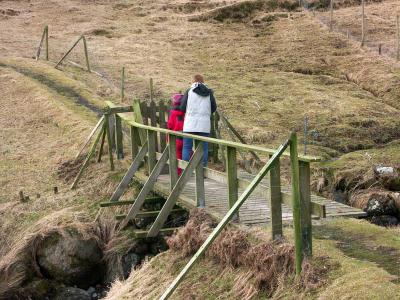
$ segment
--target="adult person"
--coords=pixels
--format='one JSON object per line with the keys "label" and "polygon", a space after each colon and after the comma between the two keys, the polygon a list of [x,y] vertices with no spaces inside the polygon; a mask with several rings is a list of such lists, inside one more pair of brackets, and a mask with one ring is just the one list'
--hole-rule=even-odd
{"label": "adult person", "polygon": [[[213,91],[204,84],[204,79],[202,75],[195,75],[193,79],[193,83],[189,89],[185,93],[181,101],[180,110],[185,113],[185,117],[183,131],[185,133],[207,137],[210,135],[211,125],[211,114],[216,111],[217,107]],[[189,162],[192,151],[193,145],[193,139],[189,138],[183,138],[183,148],[182,159]],[[203,148],[204,152],[203,157],[203,165],[207,167],[208,159],[208,143],[203,141]]]}

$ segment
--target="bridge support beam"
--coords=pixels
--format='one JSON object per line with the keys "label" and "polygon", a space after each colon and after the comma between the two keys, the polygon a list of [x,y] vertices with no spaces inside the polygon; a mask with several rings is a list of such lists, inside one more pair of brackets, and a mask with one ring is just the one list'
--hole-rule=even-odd
{"label": "bridge support beam", "polygon": [[311,208],[311,202],[310,179],[310,163],[306,162],[299,161],[299,175],[300,193],[301,227],[302,240],[303,248],[303,252],[305,256],[312,256],[312,231]]}
{"label": "bridge support beam", "polygon": [[271,169],[270,174],[270,212],[272,231],[272,236],[273,240],[282,238],[283,234],[282,223],[282,198],[281,191],[280,168],[280,161],[278,158],[274,163]]}

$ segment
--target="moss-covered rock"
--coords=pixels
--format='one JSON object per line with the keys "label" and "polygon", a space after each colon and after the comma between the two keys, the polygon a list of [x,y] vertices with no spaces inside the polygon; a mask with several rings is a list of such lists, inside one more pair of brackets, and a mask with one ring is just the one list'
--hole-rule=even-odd
{"label": "moss-covered rock", "polygon": [[43,274],[49,278],[54,279],[67,285],[75,285],[79,287],[86,288],[93,284],[99,282],[102,278],[104,270],[102,260],[103,255],[96,239],[84,237],[79,233],[73,230],[65,232],[63,235],[57,233],[45,238],[39,247],[37,254],[37,260]]}

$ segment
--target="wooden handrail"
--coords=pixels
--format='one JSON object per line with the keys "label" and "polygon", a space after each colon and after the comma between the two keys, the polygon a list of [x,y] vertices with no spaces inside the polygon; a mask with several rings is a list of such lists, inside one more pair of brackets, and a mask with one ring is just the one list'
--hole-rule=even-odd
{"label": "wooden handrail", "polygon": [[[273,155],[276,151],[273,149],[240,143],[224,140],[209,137],[205,137],[186,133],[174,131],[163,128],[146,125],[139,123],[135,122],[133,118],[132,114],[122,113],[115,113],[129,125],[138,128],[157,132],[165,134],[172,135],[179,137],[183,137],[190,138],[194,140],[212,143],[223,146],[235,147],[233,148],[249,151],[253,151],[268,155]],[[304,155],[299,155],[298,159],[301,161],[310,162],[317,162],[321,161],[321,157],[312,156]],[[107,106],[112,109],[115,109],[119,106],[110,101],[106,101]],[[285,152],[281,155],[288,157],[290,157],[290,152]],[[126,109],[130,109],[130,107]]]}

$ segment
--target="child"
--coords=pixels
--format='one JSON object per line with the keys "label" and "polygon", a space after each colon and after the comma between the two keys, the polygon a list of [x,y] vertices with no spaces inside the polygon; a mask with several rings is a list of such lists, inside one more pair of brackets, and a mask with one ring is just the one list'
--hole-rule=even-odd
{"label": "child", "polygon": [[[182,132],[183,128],[184,120],[184,113],[180,109],[181,100],[183,96],[182,94],[177,93],[172,96],[172,105],[169,116],[167,126],[170,130]],[[183,138],[181,137],[176,137],[176,152],[177,158],[181,160],[182,158]],[[182,168],[178,168],[178,175],[180,176],[182,172]]]}

